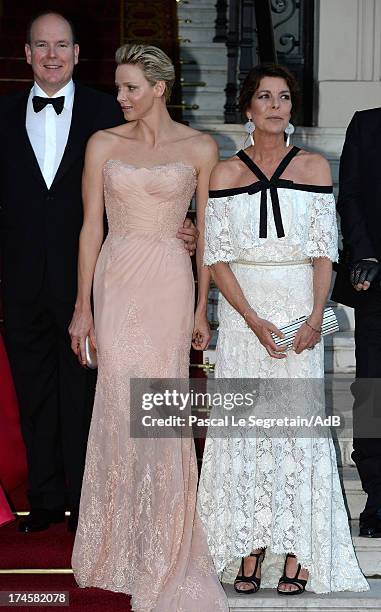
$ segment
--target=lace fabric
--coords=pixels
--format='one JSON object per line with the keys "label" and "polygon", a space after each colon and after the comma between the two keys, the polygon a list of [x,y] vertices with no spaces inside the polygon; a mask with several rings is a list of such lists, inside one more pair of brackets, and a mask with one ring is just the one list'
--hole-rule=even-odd
{"label": "lace fabric", "polygon": [[277,237],[272,210],[269,200],[269,191],[267,191],[267,206],[269,219],[268,238],[259,238],[260,193],[233,195],[217,198],[210,198],[206,207],[205,218],[206,229],[205,236],[204,265],[210,265],[219,261],[228,262],[242,260],[264,262],[298,261],[310,257],[327,257],[333,261],[338,260],[337,241],[337,228],[334,195],[281,188],[277,188],[281,205],[282,217],[285,234],[284,238]]}
{"label": "lace fabric", "polygon": [[[303,567],[311,572],[306,589],[319,593],[335,591],[366,591],[369,587],[359,568],[352,544],[338,473],[335,453],[331,437],[271,437],[261,432],[258,437],[214,438],[211,431],[206,440],[198,497],[198,511],[206,531],[210,550],[217,570],[224,582],[233,582],[238,572],[240,560],[256,548],[266,547],[266,555],[262,568],[262,583],[264,587],[275,588],[282,573],[285,553],[294,553]],[[326,257],[337,260],[337,228],[333,196],[278,188],[285,238],[277,238],[269,206],[268,238],[258,238],[259,214],[256,197],[245,194],[209,199],[206,211],[206,239],[204,264],[228,261],[250,305],[262,316],[278,325],[310,313],[313,305],[313,269],[310,263],[302,263],[306,257]],[[324,378],[324,349],[322,340],[312,351],[305,351],[298,355],[290,350],[286,359],[277,360],[270,357],[240,316],[220,294],[218,310],[219,324],[215,376],[220,378],[298,379],[301,383]],[[285,413],[294,411],[294,394],[281,396]],[[306,395],[304,407],[307,412],[316,408]],[[275,409],[267,396],[268,408]],[[266,266],[250,265],[266,261]],[[286,264],[299,261],[299,265]]]}
{"label": "lace fabric", "polygon": [[216,574],[201,523],[196,512],[197,466],[193,440],[188,438],[137,438],[130,435],[130,378],[188,378],[189,352],[193,327],[194,286],[190,259],[182,242],[174,237],[182,224],[196,185],[196,170],[181,163],[139,169],[117,160],[110,160],[104,166],[104,187],[109,233],[98,259],[94,280],[95,325],[98,359],[98,380],[88,443],[78,525],[72,558],[75,579],[81,588],[93,586],[131,595],[132,609],[137,612],[198,612],[203,609],[219,612],[228,612],[227,600]]}

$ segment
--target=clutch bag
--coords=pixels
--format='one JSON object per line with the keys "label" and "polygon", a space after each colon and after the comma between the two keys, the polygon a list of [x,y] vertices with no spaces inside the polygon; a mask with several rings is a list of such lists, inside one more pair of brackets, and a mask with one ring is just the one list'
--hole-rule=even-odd
{"label": "clutch bag", "polygon": [[[291,350],[297,332],[303,323],[305,323],[309,316],[305,315],[284,325],[278,326],[278,329],[284,333],[284,338],[280,338],[273,333],[271,335],[276,345],[281,348],[286,347],[286,350]],[[321,331],[322,336],[328,335],[333,333],[339,331],[339,325],[334,311],[332,307],[326,307],[323,312],[323,317]]]}
{"label": "clutch bag", "polygon": [[85,352],[86,364],[89,369],[96,369],[98,365],[97,358],[97,354],[90,340],[90,336],[87,336],[85,340]]}

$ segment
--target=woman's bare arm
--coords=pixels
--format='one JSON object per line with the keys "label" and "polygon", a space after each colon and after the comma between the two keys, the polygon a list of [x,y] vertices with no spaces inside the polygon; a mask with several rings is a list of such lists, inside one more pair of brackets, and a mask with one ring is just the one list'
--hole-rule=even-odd
{"label": "woman's bare arm", "polygon": [[208,198],[210,174],[218,161],[218,149],[216,143],[210,136],[206,138],[200,150],[199,155],[201,158],[196,197],[197,228],[199,232],[199,237],[197,243],[196,255],[198,286],[198,296],[192,345],[197,350],[205,350],[210,340],[211,336],[210,330],[207,319],[208,294],[211,276],[209,268],[203,265],[204,245],[204,227],[205,209]]}
{"label": "woman's bare arm", "polygon": [[105,157],[104,135],[100,131],[90,138],[86,149],[85,162],[82,181],[82,189],[84,213],[84,218],[79,241],[78,272],[78,287],[74,313],[69,328],[72,349],[82,364],[86,364],[85,355],[85,339],[88,334],[95,348],[95,338],[91,306],[91,293],[95,266],[102,243],[104,234],[103,218],[104,214],[103,179],[103,165]]}
{"label": "woman's bare arm", "polygon": [[[320,341],[320,330],[322,323],[323,313],[328,297],[332,275],[332,262],[326,257],[313,258],[313,308],[308,319],[308,324],[302,325],[296,335],[293,347],[296,353],[300,353],[307,348],[311,348]],[[308,181],[313,184],[326,186],[332,184],[332,180],[330,168],[326,159],[318,154],[311,154],[307,160]]]}

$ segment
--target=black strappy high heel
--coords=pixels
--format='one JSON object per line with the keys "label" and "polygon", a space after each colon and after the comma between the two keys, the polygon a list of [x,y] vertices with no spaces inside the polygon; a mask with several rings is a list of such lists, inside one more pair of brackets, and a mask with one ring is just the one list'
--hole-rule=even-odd
{"label": "black strappy high heel", "polygon": [[[295,558],[295,554],[287,553],[284,565],[283,574],[278,583],[277,592],[281,595],[296,595],[301,594],[305,591],[305,587],[308,581],[298,578],[301,570],[301,566],[299,562],[297,569],[297,571],[294,577],[292,579],[286,575],[286,571],[287,561],[289,557]],[[285,591],[279,589],[279,585],[283,584],[290,584],[298,588],[297,590]]]}
{"label": "black strappy high heel", "polygon": [[[258,592],[260,588],[261,578],[256,577],[256,573],[261,566],[265,555],[265,551],[263,550],[259,553],[250,553],[249,557],[250,556],[256,558],[256,561],[253,573],[249,576],[245,576],[244,571],[244,562],[245,558],[243,557],[241,561],[240,571],[243,572],[235,578],[234,587],[236,592],[241,594],[250,594]],[[237,584],[241,582],[254,585],[252,589],[241,589],[237,588]]]}

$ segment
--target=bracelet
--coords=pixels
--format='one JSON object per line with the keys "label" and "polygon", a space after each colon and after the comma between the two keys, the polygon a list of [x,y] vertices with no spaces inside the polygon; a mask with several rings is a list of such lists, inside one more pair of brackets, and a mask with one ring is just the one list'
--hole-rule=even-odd
{"label": "bracelet", "polygon": [[319,334],[321,334],[321,328],[319,329],[317,329],[311,326],[307,320],[306,319],[305,323],[308,327],[314,331]]}
{"label": "bracelet", "polygon": [[242,316],[244,319],[247,326],[249,327],[249,326],[246,319],[247,315],[251,312],[249,311],[253,312],[252,311],[251,307],[250,310],[246,311],[242,314]]}

